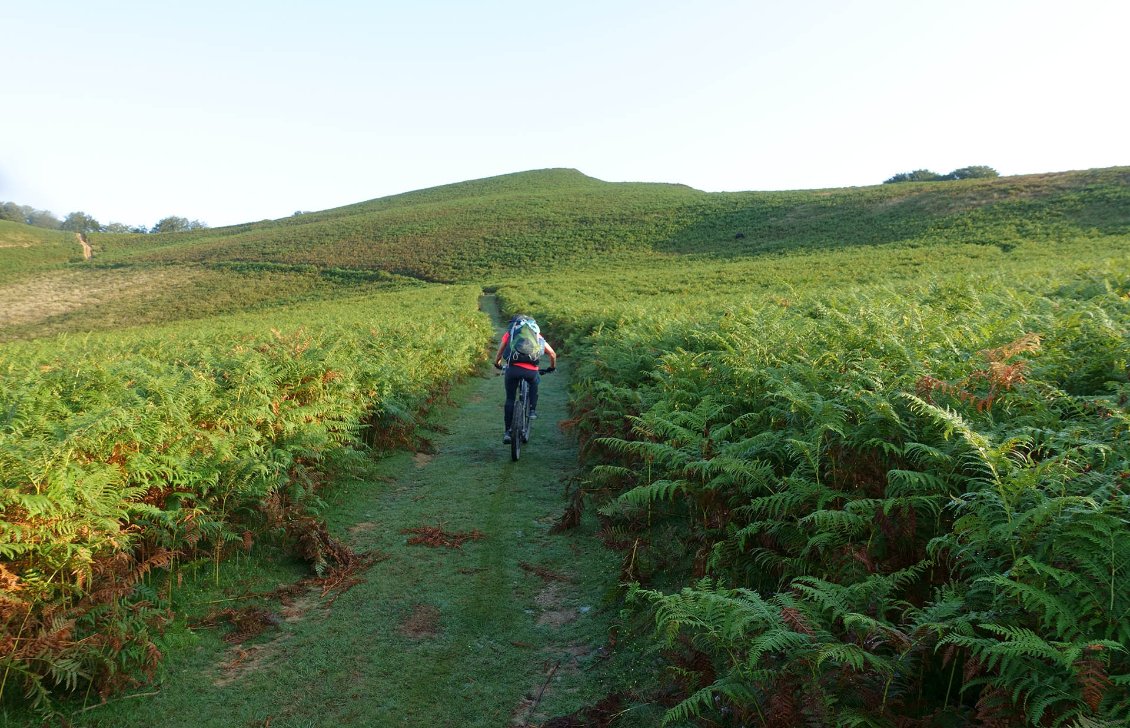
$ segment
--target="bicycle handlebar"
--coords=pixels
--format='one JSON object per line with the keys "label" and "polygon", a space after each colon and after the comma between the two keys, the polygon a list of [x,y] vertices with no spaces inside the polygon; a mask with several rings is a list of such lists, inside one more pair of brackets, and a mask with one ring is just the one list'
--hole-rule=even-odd
{"label": "bicycle handlebar", "polygon": [[[538,369],[538,373],[542,375],[555,372],[557,368],[554,366]],[[498,370],[502,370],[504,369],[503,365],[496,363],[495,362],[494,367]]]}

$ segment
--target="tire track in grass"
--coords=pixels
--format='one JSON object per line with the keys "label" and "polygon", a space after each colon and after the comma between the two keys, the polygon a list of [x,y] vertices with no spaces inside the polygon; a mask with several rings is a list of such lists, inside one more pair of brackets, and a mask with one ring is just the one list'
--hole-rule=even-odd
{"label": "tire track in grass", "polygon": [[[192,648],[169,655],[159,694],[90,711],[91,725],[137,726],[159,724],[167,726],[478,726],[535,725],[599,701],[605,694],[603,649],[614,610],[602,604],[618,573],[618,558],[599,545],[592,520],[561,536],[548,533],[564,509],[564,480],[575,470],[576,448],[554,424],[566,417],[568,352],[563,352],[558,372],[543,379],[539,418],[521,461],[514,463],[502,441],[503,380],[487,372],[461,385],[451,396],[462,405],[433,414],[439,433],[429,458],[403,452],[386,458],[328,490],[325,515],[332,531],[362,550],[379,551],[384,557],[368,571],[365,581],[339,596],[331,609],[312,609],[303,620],[281,623],[253,668],[231,680],[217,680],[221,652],[216,634],[200,632]],[[454,549],[409,543],[409,530],[435,526],[448,534],[482,534]]]}

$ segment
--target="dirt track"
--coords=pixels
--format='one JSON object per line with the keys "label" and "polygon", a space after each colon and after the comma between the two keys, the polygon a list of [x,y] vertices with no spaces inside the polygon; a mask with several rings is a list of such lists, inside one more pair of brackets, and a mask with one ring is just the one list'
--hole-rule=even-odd
{"label": "dirt track", "polygon": [[85,234],[86,233],[76,233],[76,238],[82,247],[84,260],[89,261],[94,257],[93,250]]}

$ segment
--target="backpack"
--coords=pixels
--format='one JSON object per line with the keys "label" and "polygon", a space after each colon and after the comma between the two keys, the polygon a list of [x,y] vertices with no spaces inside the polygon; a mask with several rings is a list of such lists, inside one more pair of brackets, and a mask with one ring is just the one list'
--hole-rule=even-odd
{"label": "backpack", "polygon": [[544,351],[544,343],[540,336],[540,329],[536,321],[532,318],[519,316],[512,321],[509,331],[509,338],[507,354],[507,363],[518,362],[537,364]]}

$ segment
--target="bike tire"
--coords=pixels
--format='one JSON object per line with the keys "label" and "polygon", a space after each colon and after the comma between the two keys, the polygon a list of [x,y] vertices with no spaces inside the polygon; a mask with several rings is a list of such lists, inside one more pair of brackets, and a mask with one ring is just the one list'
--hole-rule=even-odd
{"label": "bike tire", "polygon": [[521,447],[526,427],[528,412],[528,384],[524,379],[519,384],[511,422],[511,455],[513,461],[518,461],[520,457]]}
{"label": "bike tire", "polygon": [[522,441],[524,444],[529,442],[530,431],[532,426],[532,421],[529,414],[531,409],[529,398],[528,384],[525,394],[523,410],[522,433]]}

